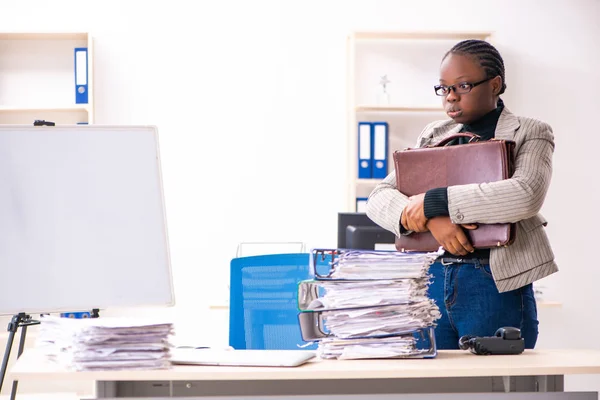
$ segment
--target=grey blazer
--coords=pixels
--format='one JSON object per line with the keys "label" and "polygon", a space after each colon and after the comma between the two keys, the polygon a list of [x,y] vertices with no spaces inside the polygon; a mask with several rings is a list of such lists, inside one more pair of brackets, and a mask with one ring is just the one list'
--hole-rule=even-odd
{"label": "grey blazer", "polygon": [[[551,180],[554,139],[552,128],[546,123],[530,118],[515,116],[505,107],[498,121],[495,133],[497,139],[515,140],[515,172],[511,179],[485,184],[471,184],[448,187],[448,205],[451,221],[458,224],[475,223],[517,223],[516,240],[511,246],[494,248],[490,252],[490,267],[499,293],[519,288],[558,271],[553,252],[545,231],[546,220],[539,214]],[[366,211],[369,218],[384,228],[400,236],[399,223],[402,211],[408,203],[408,198],[397,190],[394,170],[373,190],[368,199]],[[459,132],[463,125],[450,120],[430,122],[420,134],[416,146],[420,147],[438,142],[444,138]]]}

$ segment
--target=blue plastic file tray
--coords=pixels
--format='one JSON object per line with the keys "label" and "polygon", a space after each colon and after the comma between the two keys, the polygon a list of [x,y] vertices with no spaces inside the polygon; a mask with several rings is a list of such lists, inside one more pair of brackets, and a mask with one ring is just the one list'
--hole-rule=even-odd
{"label": "blue plastic file tray", "polygon": [[229,345],[235,349],[272,349],[279,350],[302,349],[317,349],[317,344],[305,342],[302,338],[298,319],[297,296],[298,282],[312,278],[310,263],[310,255],[306,253],[295,253],[293,254],[278,254],[235,258],[231,260],[230,289]]}
{"label": "blue plastic file tray", "polygon": [[321,280],[330,279],[329,275],[332,271],[332,264],[343,251],[346,251],[343,249],[313,249],[310,254],[310,260],[311,272],[315,277],[315,279]]}

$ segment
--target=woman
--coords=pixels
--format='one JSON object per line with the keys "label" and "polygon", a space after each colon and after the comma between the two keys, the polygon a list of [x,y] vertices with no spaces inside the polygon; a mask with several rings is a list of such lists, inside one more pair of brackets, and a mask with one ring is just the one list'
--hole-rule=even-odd
{"label": "woman", "polygon": [[[481,136],[481,140],[506,139],[515,141],[515,171],[511,179],[485,184],[473,184],[436,188],[409,198],[397,190],[395,172],[388,175],[370,194],[367,205],[367,214],[374,222],[397,235],[408,235],[414,232],[430,231],[446,252],[431,268],[430,296],[436,301],[442,314],[436,329],[436,342],[439,349],[457,349],[459,338],[464,335],[492,336],[499,327],[510,326],[519,327],[527,349],[534,348],[538,334],[537,310],[532,286],[533,282],[558,271],[545,230],[546,220],[539,214],[551,180],[554,139],[551,127],[544,122],[511,114],[499,96],[506,90],[504,64],[498,51],[488,41],[466,40],[455,45],[442,59],[439,84],[434,87],[436,95],[441,96],[446,113],[451,119],[429,123],[421,133],[417,142],[418,147],[434,144],[451,135],[461,132],[471,132]],[[490,249],[473,249],[464,230],[476,229],[478,223],[517,223],[516,239],[510,246]]]}

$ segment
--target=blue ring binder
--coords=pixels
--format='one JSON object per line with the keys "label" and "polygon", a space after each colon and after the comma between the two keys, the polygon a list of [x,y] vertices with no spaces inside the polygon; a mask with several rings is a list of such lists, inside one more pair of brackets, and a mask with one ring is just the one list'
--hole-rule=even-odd
{"label": "blue ring binder", "polygon": [[75,104],[88,104],[89,99],[88,82],[88,48],[79,47],[74,49],[74,65],[75,87]]}

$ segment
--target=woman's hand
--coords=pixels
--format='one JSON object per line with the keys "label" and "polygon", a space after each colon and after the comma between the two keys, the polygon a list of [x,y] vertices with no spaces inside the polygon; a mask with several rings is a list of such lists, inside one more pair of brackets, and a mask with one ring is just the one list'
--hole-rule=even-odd
{"label": "woman's hand", "polygon": [[463,228],[471,230],[478,228],[476,224],[469,224],[459,225],[452,223],[450,217],[444,216],[432,218],[427,222],[427,227],[439,244],[447,251],[454,255],[465,255],[475,251],[463,229]]}
{"label": "woman's hand", "polygon": [[409,197],[409,204],[404,209],[402,213],[401,220],[402,225],[408,230],[416,232],[425,232],[429,230],[427,226],[427,220],[424,213],[424,201],[425,193]]}

